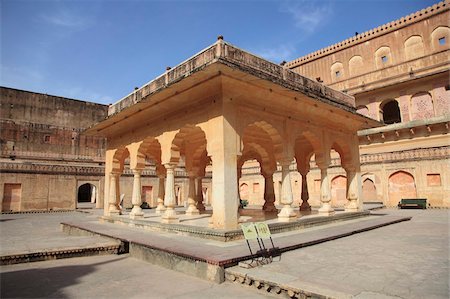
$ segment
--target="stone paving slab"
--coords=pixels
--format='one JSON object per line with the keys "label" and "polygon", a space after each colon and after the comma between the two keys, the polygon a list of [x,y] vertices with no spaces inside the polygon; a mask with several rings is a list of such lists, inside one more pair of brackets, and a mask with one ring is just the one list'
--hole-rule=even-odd
{"label": "stone paving slab", "polygon": [[337,239],[332,242],[325,242],[315,246],[287,252],[283,255],[281,260],[252,269],[246,269],[236,266],[226,269],[226,280],[261,287],[261,281],[271,287],[277,287],[300,298],[304,295],[311,294],[321,298],[383,298],[387,299],[400,298],[433,298],[446,299],[450,297],[449,287],[450,269],[449,249],[450,213],[446,210],[398,210],[391,209],[382,212],[395,216],[412,217],[410,221],[404,222],[344,238]]}
{"label": "stone paving slab", "polygon": [[276,295],[229,283],[218,284],[156,266],[131,257],[126,255],[112,255],[92,257],[83,257],[50,261],[10,265],[0,267],[0,298],[89,298],[131,298],[161,298],[212,299],[221,298],[225,299],[232,298],[252,299],[267,298],[277,298]]}
{"label": "stone paving slab", "polygon": [[0,251],[0,265],[43,260],[63,258],[75,256],[80,256],[117,253],[119,248],[120,242],[99,236],[79,236],[69,237],[61,231],[60,226],[61,220],[68,219],[78,219],[81,221],[88,219],[97,219],[95,215],[73,212],[67,212],[28,214],[3,214],[0,218],[0,232],[1,236]]}
{"label": "stone paving slab", "polygon": [[[229,245],[225,248],[221,246],[220,242],[214,242],[208,241],[198,238],[167,233],[163,234],[157,232],[147,231],[121,225],[116,225],[108,223],[101,223],[94,221],[84,222],[71,221],[69,222],[64,222],[63,225],[114,238],[127,242],[139,244],[149,248],[159,250],[215,265],[226,267],[235,265],[240,261],[246,260],[252,257],[249,252],[245,241],[234,241],[233,245]],[[275,245],[279,247],[281,251],[287,251],[337,239],[384,226],[400,222],[409,220],[409,217],[397,216],[380,216],[369,219],[350,223],[344,223],[319,229],[299,231],[298,233],[292,234],[285,236],[274,236]]]}

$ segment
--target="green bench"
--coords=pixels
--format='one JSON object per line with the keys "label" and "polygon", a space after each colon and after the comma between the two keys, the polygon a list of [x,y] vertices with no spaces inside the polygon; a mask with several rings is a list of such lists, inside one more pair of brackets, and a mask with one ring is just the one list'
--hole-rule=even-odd
{"label": "green bench", "polygon": [[402,209],[405,208],[415,208],[426,209],[427,207],[427,199],[401,199],[401,200],[398,205],[398,207]]}

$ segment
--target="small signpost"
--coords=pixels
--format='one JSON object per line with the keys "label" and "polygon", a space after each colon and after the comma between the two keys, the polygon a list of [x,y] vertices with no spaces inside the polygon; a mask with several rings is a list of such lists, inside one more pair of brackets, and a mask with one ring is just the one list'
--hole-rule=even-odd
{"label": "small signpost", "polygon": [[[251,222],[247,223],[243,223],[241,226],[246,242],[252,257],[250,263],[241,262],[238,264],[242,267],[249,268],[255,267],[259,265],[266,264],[272,262],[274,256],[279,256],[281,260],[281,253],[278,247],[275,247],[271,236],[270,230],[267,224],[263,222],[258,222],[256,223]],[[249,240],[256,240],[258,244],[259,249],[256,253],[256,260],[252,248],[250,244]],[[263,240],[268,240],[266,239],[270,239],[272,248],[267,249],[265,245]]]}

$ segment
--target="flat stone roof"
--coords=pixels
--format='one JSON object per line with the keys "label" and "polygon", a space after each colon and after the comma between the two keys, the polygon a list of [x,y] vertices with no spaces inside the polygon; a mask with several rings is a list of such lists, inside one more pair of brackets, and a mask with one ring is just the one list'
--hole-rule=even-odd
{"label": "flat stone roof", "polygon": [[263,79],[273,82],[291,90],[301,92],[315,99],[353,112],[355,107],[355,101],[354,97],[339,91],[333,89],[290,70],[286,66],[282,66],[266,60],[250,53],[219,39],[217,42],[201,51],[178,65],[168,70],[163,74],[152,80],[140,88],[134,91],[109,107],[108,118],[154,94],[205,68],[209,65],[219,62],[228,66],[233,67]]}

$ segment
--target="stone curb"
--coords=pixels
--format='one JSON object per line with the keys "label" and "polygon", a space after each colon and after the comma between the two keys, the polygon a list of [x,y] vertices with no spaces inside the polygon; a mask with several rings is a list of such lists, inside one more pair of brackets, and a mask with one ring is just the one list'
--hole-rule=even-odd
{"label": "stone curb", "polygon": [[0,257],[0,265],[7,265],[23,263],[42,261],[59,259],[77,257],[81,257],[99,255],[118,254],[120,245],[114,245],[110,246],[101,246],[85,248],[63,249],[61,250],[45,251],[29,253],[17,254],[5,255]]}

